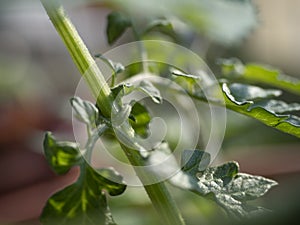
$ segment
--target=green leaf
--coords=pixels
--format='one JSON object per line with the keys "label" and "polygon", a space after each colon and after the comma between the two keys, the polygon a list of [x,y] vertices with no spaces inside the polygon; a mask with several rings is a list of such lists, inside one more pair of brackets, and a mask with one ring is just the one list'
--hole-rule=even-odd
{"label": "green leaf", "polygon": [[190,79],[195,80],[200,79],[200,77],[192,74],[187,74],[181,71],[174,68],[171,68],[170,70],[171,74],[177,76],[187,78],[192,78]]}
{"label": "green leaf", "polygon": [[255,108],[259,108],[257,107],[263,108],[269,112],[277,114],[275,113],[278,113],[280,114],[284,113],[296,111],[300,111],[300,104],[298,103],[294,103],[288,104],[283,101],[277,100],[263,100],[256,102],[249,106],[248,110],[250,110],[250,111]]}
{"label": "green leaf", "polygon": [[95,105],[88,101],[82,100],[82,99],[78,97],[74,97],[70,100],[74,113],[75,117],[80,121],[86,124],[91,126],[95,126],[99,116],[99,111]]}
{"label": "green leaf", "polygon": [[[111,88],[114,98],[115,98],[114,105],[112,112],[112,120],[111,120],[114,131],[116,135],[122,143],[132,148],[137,150],[142,153],[147,151],[139,143],[140,138],[135,135],[139,135],[134,129],[132,125],[135,119],[134,114],[132,114],[132,109],[135,104],[140,104],[133,100],[129,103],[122,103],[122,97],[131,93],[137,89],[133,85],[129,84],[122,84],[112,89]],[[142,111],[136,109],[137,111],[136,117],[140,113],[142,113]],[[143,156],[147,156],[146,152]],[[145,126],[144,129],[148,129]]]}
{"label": "green leaf", "polygon": [[[49,198],[43,210],[40,220],[45,225],[53,225],[57,224],[68,225],[79,225],[83,224],[88,225],[97,225],[95,224],[111,225],[115,224],[110,213],[106,200],[105,191],[112,196],[120,195],[125,191],[126,187],[121,176],[117,172],[112,169],[94,169],[88,165],[88,164],[80,153],[78,146],[74,143],[68,142],[59,142],[48,132],[45,137],[44,144],[44,149],[47,161],[58,174],[64,174],[72,167],[78,165],[80,166],[80,174],[78,180],[74,183],[53,195],[53,196]],[[86,151],[90,154],[94,144],[99,134],[100,136],[105,129],[106,125],[101,125],[97,131],[96,129],[86,145]]]}
{"label": "green leaf", "polygon": [[[239,91],[239,89],[230,90],[230,86],[223,82],[222,88],[224,95],[226,107],[234,111],[251,117],[260,121],[269,126],[273,127],[277,129],[295,136],[300,137],[300,118],[294,115],[289,114],[280,112],[286,112],[293,111],[299,107],[298,103],[288,104],[281,101],[269,100],[256,101],[248,100],[247,99],[242,102],[235,98],[238,94],[234,93]],[[265,93],[266,97],[268,95],[268,91],[261,89],[260,91]],[[244,86],[240,86],[241,90]]]}
{"label": "green leaf", "polygon": [[294,77],[282,74],[278,69],[271,68],[270,66],[266,66],[255,64],[248,64],[244,65],[239,59],[234,58],[232,59],[225,59],[218,61],[222,66],[222,74],[228,78],[235,79],[242,79],[246,81],[271,85],[275,87],[280,88],[293,93],[300,95],[300,80]]}
{"label": "green leaf", "polygon": [[113,62],[113,61],[107,58],[100,54],[96,54],[95,57],[100,59],[104,61],[116,74],[123,72],[125,69],[125,68],[122,64],[117,62]]}
{"label": "green leaf", "polygon": [[192,97],[196,99],[218,105],[224,106],[219,97],[215,98],[213,89],[220,88],[223,93],[224,101],[226,108],[236,112],[253,118],[269,126],[300,138],[300,117],[289,113],[293,111],[299,111],[299,103],[292,103],[288,104],[283,101],[271,99],[270,98],[281,96],[281,91],[272,89],[264,89],[256,86],[237,83],[230,83],[226,80],[220,80],[218,84],[214,84],[206,88],[212,90],[211,93],[205,95],[196,82],[191,82],[191,79],[197,80],[191,76],[187,77],[181,76],[181,80],[173,79],[178,84]]}
{"label": "green leaf", "polygon": [[[122,84],[112,89],[113,96],[115,97],[115,105],[113,113],[113,126],[119,126],[119,128],[114,130],[116,133],[124,138],[124,142],[136,149],[139,149],[141,153],[147,151],[139,144],[140,137],[145,138],[149,135],[149,125],[151,118],[149,113],[145,106],[144,106],[138,102],[133,101],[128,104],[122,104],[122,97],[131,93],[134,91],[140,91],[144,93],[150,97],[155,103],[162,103],[162,98],[159,91],[151,82],[147,81],[141,81],[138,85],[134,86],[130,84]],[[145,153],[143,156],[147,155]]]}
{"label": "green leaf", "polygon": [[129,94],[135,89],[133,85],[129,83],[123,83],[111,89],[113,95],[115,99],[117,98],[121,99],[124,96]]}
{"label": "green leaf", "polygon": [[[100,170],[99,173],[86,164],[81,167],[81,172],[80,176],[76,182],[53,195],[47,202],[43,210],[40,220],[43,225],[54,225],[58,224],[65,225],[113,225],[117,224],[113,220],[110,211],[108,207],[104,190],[105,190],[112,195],[119,195],[125,191],[126,187],[122,182],[120,175],[111,170],[106,169],[104,170]],[[111,181],[111,177],[116,177],[121,182],[118,183]]]}
{"label": "green leaf", "polygon": [[161,95],[159,91],[151,82],[147,81],[143,81],[135,88],[140,90],[149,96],[155,103],[160,104],[162,103],[162,99]]}
{"label": "green leaf", "polygon": [[226,86],[224,82],[223,86],[223,90],[226,94],[229,99],[238,105],[242,105],[248,103],[253,103],[254,100],[264,99],[266,98],[277,97],[281,95],[281,91],[279,90],[274,90],[270,89],[266,90],[256,86],[242,84],[238,83],[226,84]]}
{"label": "green leaf", "polygon": [[174,30],[173,27],[172,23],[166,19],[156,19],[152,21],[147,25],[147,26],[143,32],[144,35],[148,33],[153,31],[157,31],[161,33],[163,33],[170,36],[174,38],[176,38],[176,35]]}
{"label": "green leaf", "polygon": [[269,189],[277,184],[275,181],[259,176],[255,176],[238,172],[240,168],[236,162],[229,162],[217,167],[210,167],[204,168],[203,165],[208,165],[208,153],[202,152],[196,149],[194,153],[190,150],[183,153],[183,159],[182,172],[180,172],[170,179],[171,184],[183,189],[187,189],[199,195],[213,200],[227,211],[228,213],[237,217],[243,217],[248,216],[253,213],[261,211],[261,207],[253,207],[248,205],[247,201],[256,199],[264,195]]}
{"label": "green leaf", "polygon": [[131,26],[131,20],[125,15],[120,12],[111,12],[107,17],[107,19],[108,21],[106,30],[108,42],[110,45],[114,43],[125,31],[127,28]]}
{"label": "green leaf", "polygon": [[195,92],[195,87],[197,87],[197,82],[201,80],[202,79],[198,76],[192,74],[188,74],[182,71],[178,70],[174,68],[170,68],[170,72],[174,81],[178,84],[185,90],[189,93],[191,93]]}
{"label": "green leaf", "polygon": [[50,132],[47,132],[45,136],[43,144],[44,148],[44,151],[46,158],[47,161],[55,172],[58,174],[64,174],[68,172],[73,166],[78,165],[82,162],[81,154],[77,144],[72,142],[60,142],[56,141],[56,140]]}
{"label": "green leaf", "polygon": [[111,196],[115,196],[120,195],[125,191],[126,187],[125,182],[124,184],[123,178],[117,171],[112,168],[101,168],[91,172],[95,173],[94,174],[94,179],[98,181],[103,187]]}
{"label": "green leaf", "polygon": [[160,93],[158,89],[149,81],[141,81],[138,85],[134,86],[132,84],[126,83],[125,84],[123,83],[111,89],[112,92],[114,97],[119,99],[119,101],[122,97],[131,93],[134,91],[140,91],[144,93],[150,97],[153,101],[154,102],[158,104],[162,103],[162,98]]}
{"label": "green leaf", "polygon": [[205,170],[208,166],[210,162],[210,154],[207,153],[203,151],[195,150],[185,150],[182,154],[181,161],[182,169],[183,171],[192,175],[196,175],[197,174],[199,170]]}
{"label": "green leaf", "polygon": [[144,138],[148,137],[149,133],[149,124],[151,120],[150,114],[149,113],[145,106],[137,102],[133,106],[130,113],[130,118],[132,118],[130,121],[130,125],[131,125],[135,132],[137,134]]}

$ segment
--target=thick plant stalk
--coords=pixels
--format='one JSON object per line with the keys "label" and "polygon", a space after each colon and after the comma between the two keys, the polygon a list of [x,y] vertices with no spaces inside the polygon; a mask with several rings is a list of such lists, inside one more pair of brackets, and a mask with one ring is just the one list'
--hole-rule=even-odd
{"label": "thick plant stalk", "polygon": [[67,48],[72,58],[78,69],[87,83],[92,92],[92,93],[97,100],[97,104],[100,108],[102,112],[105,116],[110,116],[111,104],[112,100],[110,96],[110,89],[105,80],[102,74],[78,33],[73,25],[66,15],[62,6],[57,0],[41,0],[42,3],[47,12],[50,19]]}
{"label": "thick plant stalk", "polygon": [[[61,37],[69,52],[74,62],[87,83],[97,101],[97,104],[104,116],[110,117],[113,100],[111,96],[111,91],[102,74],[78,33],[73,25],[66,15],[62,6],[58,0],[41,0],[42,3],[49,17],[57,31]],[[176,225],[184,225],[184,222],[180,213],[175,203],[163,182],[145,186],[144,186],[147,193],[152,202],[153,205],[161,217],[163,224]],[[130,149],[122,145],[122,147],[133,166],[144,166],[144,161],[138,152],[138,151]],[[139,171],[137,174],[142,182],[148,180],[148,173]]]}

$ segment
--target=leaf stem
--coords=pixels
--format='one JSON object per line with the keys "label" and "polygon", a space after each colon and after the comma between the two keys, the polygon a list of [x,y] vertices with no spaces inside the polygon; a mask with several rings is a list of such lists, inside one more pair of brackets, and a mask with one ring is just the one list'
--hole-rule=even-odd
{"label": "leaf stem", "polygon": [[[109,86],[106,82],[102,74],[78,33],[73,25],[66,15],[62,6],[58,0],[41,0],[42,3],[50,19],[66,46],[74,62],[90,88],[94,96],[97,100],[97,104],[104,116],[108,118],[110,117],[113,100]],[[144,186],[147,193],[159,215],[161,216],[163,224],[174,225],[184,225],[184,222],[180,213],[174,201],[171,197],[164,183],[155,183],[155,184]],[[144,161],[139,152],[128,148],[124,146],[121,146],[132,164],[138,166],[144,166]],[[142,182],[148,179],[148,174],[140,170],[136,172]]]}
{"label": "leaf stem", "polygon": [[86,159],[89,163],[91,162],[92,152],[96,143],[99,138],[108,128],[106,125],[100,125],[100,126],[96,128],[96,129],[92,131],[88,128],[89,132],[88,139],[85,146],[85,151],[86,149],[85,155]]}

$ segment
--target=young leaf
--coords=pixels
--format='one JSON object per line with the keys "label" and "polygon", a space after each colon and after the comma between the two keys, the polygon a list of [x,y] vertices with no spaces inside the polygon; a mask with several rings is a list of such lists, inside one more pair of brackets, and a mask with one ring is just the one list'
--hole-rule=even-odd
{"label": "young leaf", "polygon": [[100,54],[96,54],[95,57],[98,58],[99,58],[105,62],[114,72],[115,73],[117,74],[122,72],[126,69],[125,68],[121,63],[114,62],[111,60],[105,57]]}
{"label": "young leaf", "polygon": [[81,98],[77,97],[72,97],[70,101],[76,118],[80,121],[86,124],[91,126],[95,126],[99,116],[99,111],[95,105],[88,101],[82,100]]}
{"label": "young leaf", "polygon": [[[47,202],[46,206],[44,208],[40,219],[43,225],[54,225],[58,224],[65,225],[116,225],[112,218],[110,211],[107,205],[106,197],[103,190],[105,190],[111,195],[118,195],[124,192],[126,187],[122,182],[118,183],[111,181],[110,176],[119,177],[121,176],[110,170],[100,171],[101,175],[92,168],[86,164],[81,167],[81,172],[80,176],[76,182],[53,195]],[[103,173],[108,177],[102,177]]]}
{"label": "young leaf", "polygon": [[123,83],[111,89],[113,96],[116,99],[114,100],[119,99],[120,99],[124,96],[130,94],[135,88],[132,84],[128,83]]}
{"label": "young leaf", "polygon": [[45,136],[43,144],[44,146],[44,153],[46,157],[46,159],[49,164],[57,174],[64,174],[68,172],[73,166],[78,165],[82,162],[81,154],[77,144],[76,143],[68,142],[60,142],[56,141],[56,140],[50,132],[47,132]]}
{"label": "young leaf", "polygon": [[187,78],[192,78],[190,79],[195,80],[200,79],[200,77],[192,74],[187,74],[181,71],[174,68],[171,68],[170,70],[171,74],[177,76]]}
{"label": "young leaf", "polygon": [[124,33],[127,28],[131,26],[131,22],[130,18],[120,12],[113,12],[108,15],[107,20],[108,20],[106,32],[107,34],[108,43],[111,45],[112,44]]}
{"label": "young leaf", "polygon": [[134,104],[131,110],[130,115],[133,118],[130,120],[130,124],[134,130],[136,134],[141,135],[139,136],[146,138],[149,134],[149,130],[148,132],[149,127],[148,127],[151,120],[151,118],[149,113],[145,106],[144,106],[138,102]]}
{"label": "young leaf", "polygon": [[200,76],[198,76],[191,74],[184,73],[183,71],[178,70],[174,68],[170,68],[171,77],[173,78],[175,82],[179,85],[185,90],[189,93],[193,93],[195,89],[195,86],[197,86],[197,82],[201,80]]}
{"label": "young leaf", "polygon": [[[169,180],[174,185],[180,188],[187,189],[201,196],[209,198],[213,200],[226,210],[230,214],[239,217],[245,217],[257,211],[261,211],[261,207],[249,207],[247,201],[261,197],[272,187],[277,184],[275,181],[259,176],[255,176],[238,172],[240,168],[236,162],[229,162],[217,167],[210,167],[204,168],[203,165],[208,165],[208,153],[202,152],[196,149],[195,152],[188,151],[183,153],[183,161],[182,170]],[[188,161],[185,160],[189,157]]]}
{"label": "young leaf", "polygon": [[271,66],[266,66],[255,64],[248,64],[244,65],[240,60],[234,58],[232,59],[224,59],[219,61],[222,67],[222,74],[228,78],[235,78],[242,79],[248,81],[265,84],[284,89],[285,90],[300,95],[300,80],[290,76],[282,74],[279,70],[269,67]]}
{"label": "young leaf", "polygon": [[159,91],[151,82],[147,81],[142,81],[136,88],[140,90],[149,96],[154,102],[158,104],[162,103],[162,98]]}
{"label": "young leaf", "polygon": [[120,99],[124,96],[127,95],[136,90],[144,93],[150,97],[153,101],[154,102],[158,104],[162,103],[162,98],[160,93],[158,89],[149,81],[142,81],[138,84],[140,85],[133,86],[132,84],[127,83],[118,85],[118,86],[111,89],[112,92],[114,97]]}

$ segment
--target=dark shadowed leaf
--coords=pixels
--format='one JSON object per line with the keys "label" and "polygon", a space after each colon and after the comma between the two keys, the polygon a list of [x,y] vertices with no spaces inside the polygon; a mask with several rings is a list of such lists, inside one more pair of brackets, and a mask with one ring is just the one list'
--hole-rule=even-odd
{"label": "dark shadowed leaf", "polygon": [[156,31],[170,36],[174,38],[176,38],[176,35],[174,30],[173,27],[172,23],[166,19],[157,19],[152,21],[147,25],[147,26],[143,32],[143,34],[144,34],[148,33],[152,31]]}
{"label": "dark shadowed leaf", "polygon": [[199,170],[204,170],[209,166],[210,162],[210,154],[207,153],[203,151],[193,150],[185,150],[182,154],[181,161],[182,169],[183,171],[192,175],[196,175],[197,174]]}
{"label": "dark shadowed leaf", "polygon": [[125,31],[127,28],[131,26],[131,20],[127,16],[120,12],[113,12],[109,14],[107,18],[107,26],[106,30],[108,42],[109,44],[113,44]]}

